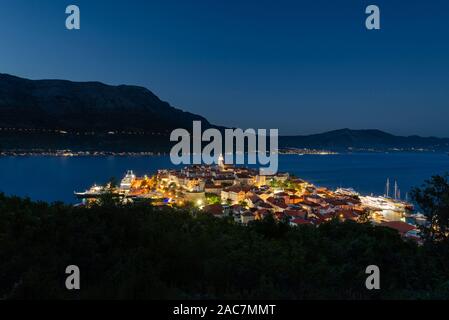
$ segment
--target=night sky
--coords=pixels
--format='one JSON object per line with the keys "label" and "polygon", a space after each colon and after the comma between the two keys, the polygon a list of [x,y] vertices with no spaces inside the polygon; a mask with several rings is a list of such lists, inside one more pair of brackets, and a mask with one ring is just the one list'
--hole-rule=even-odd
{"label": "night sky", "polygon": [[[449,136],[449,0],[371,0],[256,1],[242,0],[192,0],[128,1],[80,0],[67,1],[53,0],[0,0],[0,72],[35,79],[66,79],[78,81],[96,80],[111,84],[133,84],[147,87],[162,99],[177,107],[205,116],[215,124],[248,128],[279,128],[282,134],[307,134],[348,127],[353,129],[374,128],[405,135],[411,134]],[[370,4],[379,5],[381,12],[381,31],[368,31],[365,27],[365,7]],[[81,31],[70,31],[65,28],[65,7],[70,4],[79,5],[81,12]]]}

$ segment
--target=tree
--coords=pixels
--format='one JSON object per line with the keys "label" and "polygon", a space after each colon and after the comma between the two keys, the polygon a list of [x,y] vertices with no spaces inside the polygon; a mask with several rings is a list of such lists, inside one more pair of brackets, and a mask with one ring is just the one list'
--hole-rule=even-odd
{"label": "tree", "polygon": [[[244,226],[234,223],[232,219],[220,219],[192,210],[144,205],[137,203],[115,206],[83,206],[75,207],[58,203],[49,204],[0,194],[0,299],[76,299],[126,299],[167,299],[171,300],[188,299],[442,299],[449,298],[449,242],[438,242],[433,245],[420,246],[413,242],[405,241],[392,229],[347,221],[343,223],[336,221],[322,223],[318,227],[305,225],[292,228],[286,223],[277,222],[272,215]],[[365,289],[366,267],[371,264],[380,265],[382,283],[387,284],[380,290],[369,291]],[[77,292],[67,290],[64,284],[66,279],[64,270],[74,263],[81,269],[81,290]]]}
{"label": "tree", "polygon": [[414,188],[411,194],[412,198],[417,204],[427,218],[428,223],[421,227],[424,239],[430,242],[449,239],[449,174],[441,175],[432,176],[430,180],[426,180],[424,184],[419,188]]}
{"label": "tree", "polygon": [[122,201],[122,200],[119,194],[115,193],[111,190],[108,190],[102,194],[101,195],[95,203],[97,205],[101,207],[116,207],[121,205]]}
{"label": "tree", "polygon": [[175,190],[177,186],[176,183],[172,182],[171,182],[168,187],[169,189],[174,190]]}
{"label": "tree", "polygon": [[109,186],[112,190],[113,189],[118,187],[118,183],[116,178],[115,177],[111,177],[109,180],[108,184],[105,186]]}
{"label": "tree", "polygon": [[243,208],[248,208],[248,204],[246,200],[243,200],[239,202],[239,205]]}
{"label": "tree", "polygon": [[364,210],[363,213],[360,214],[358,220],[359,223],[370,223],[371,219],[370,220],[371,212],[368,210]]}
{"label": "tree", "polygon": [[211,205],[214,204],[220,204],[221,202],[221,198],[217,195],[213,193],[206,193],[205,195],[207,204]]}
{"label": "tree", "polygon": [[277,222],[271,213],[265,216],[263,220],[256,221],[250,222],[250,227],[258,233],[269,239],[276,238],[281,238],[289,231],[289,227],[287,223],[281,222]]}

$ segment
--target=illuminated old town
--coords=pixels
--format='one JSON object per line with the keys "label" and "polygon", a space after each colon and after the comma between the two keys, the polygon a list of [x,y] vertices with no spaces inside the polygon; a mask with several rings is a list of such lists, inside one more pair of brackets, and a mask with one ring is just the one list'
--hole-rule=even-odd
{"label": "illuminated old town", "polygon": [[398,199],[398,190],[395,190],[393,197],[385,196],[364,196],[351,189],[340,188],[335,190],[317,186],[287,173],[279,173],[269,176],[259,175],[259,171],[251,168],[234,166],[225,164],[221,155],[217,165],[192,165],[179,170],[159,170],[155,175],[138,177],[130,170],[119,184],[111,182],[104,186],[95,185],[85,192],[75,192],[76,196],[84,202],[80,205],[89,205],[96,202],[106,194],[114,195],[123,202],[147,202],[155,206],[188,207],[197,211],[210,214],[218,218],[231,218],[237,223],[245,225],[252,221],[263,219],[270,214],[278,221],[288,222],[291,226],[306,225],[317,226],[326,221],[337,219],[341,221],[350,220],[362,223],[370,221],[375,224],[382,225],[398,230],[403,237],[419,240],[417,225],[426,221],[418,214],[413,214],[413,205]]}

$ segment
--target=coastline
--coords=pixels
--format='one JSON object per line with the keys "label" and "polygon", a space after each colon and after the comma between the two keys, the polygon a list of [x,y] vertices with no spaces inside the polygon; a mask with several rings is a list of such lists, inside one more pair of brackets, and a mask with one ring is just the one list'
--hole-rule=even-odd
{"label": "coastline", "polygon": [[[75,151],[68,149],[57,150],[31,149],[12,149],[0,151],[0,157],[26,157],[33,156],[56,157],[91,157],[114,156],[118,157],[135,156],[166,156],[171,154],[169,152],[155,151],[113,151],[95,150]],[[278,155],[296,155],[300,156],[307,155],[328,155],[351,154],[361,154],[365,153],[374,154],[404,154],[408,153],[421,154],[429,153],[436,154],[449,154],[448,152],[428,149],[390,149],[386,150],[366,149],[350,149],[342,151],[337,151],[315,148],[282,148],[278,150]]]}
{"label": "coastline", "polygon": [[169,154],[165,152],[154,152],[150,151],[146,152],[125,152],[103,151],[82,151],[60,150],[50,150],[46,151],[42,150],[11,150],[7,151],[0,151],[0,157],[27,157],[31,156],[56,157],[94,157],[113,156],[117,157],[130,156],[165,156]]}

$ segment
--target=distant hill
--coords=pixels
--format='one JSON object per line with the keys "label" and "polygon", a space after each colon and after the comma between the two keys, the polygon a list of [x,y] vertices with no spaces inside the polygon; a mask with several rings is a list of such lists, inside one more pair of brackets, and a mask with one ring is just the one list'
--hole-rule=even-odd
{"label": "distant hill", "polygon": [[[112,86],[97,82],[75,82],[63,80],[30,80],[0,73],[0,150],[23,149],[57,149],[115,151],[168,151],[170,147],[169,134],[175,128],[191,129],[193,120],[201,121],[203,128],[215,127],[222,129],[209,123],[204,117],[180,110],[161,100],[146,88],[126,85]],[[338,151],[375,149],[380,150],[395,148],[408,150],[421,148],[430,150],[449,151],[449,139],[413,136],[406,137],[396,136],[377,130],[359,130],[341,129],[320,134],[297,136],[288,136],[280,137],[279,144],[281,148],[320,148]]]}
{"label": "distant hill", "polygon": [[378,150],[395,149],[393,148],[410,150],[419,148],[439,151],[445,151],[449,150],[449,139],[445,138],[412,136],[397,136],[378,130],[362,130],[340,129],[319,134],[296,136],[285,136],[280,138],[280,146],[285,148],[289,147],[302,148],[320,148],[338,151],[352,149],[358,150],[373,149]]}
{"label": "distant hill", "polygon": [[98,131],[123,130],[156,131],[167,131],[176,128],[192,128],[192,120],[201,120],[206,127],[211,125],[206,119],[200,116],[174,108],[159,98],[146,88],[126,85],[112,86],[97,82],[75,82],[60,80],[29,80],[5,74],[0,74],[0,127],[40,128],[65,130]]}
{"label": "distant hill", "polygon": [[212,127],[210,123],[203,117],[173,107],[168,103],[161,100],[146,88],[126,85],[112,86],[97,82],[76,82],[61,80],[30,80],[0,73],[0,149],[61,149],[117,151],[166,151],[169,146],[169,133],[176,128],[191,129],[193,120],[201,121],[203,128]]}

